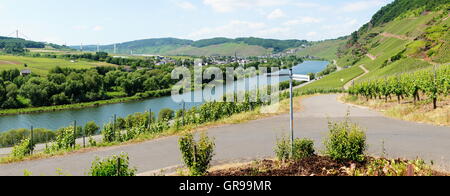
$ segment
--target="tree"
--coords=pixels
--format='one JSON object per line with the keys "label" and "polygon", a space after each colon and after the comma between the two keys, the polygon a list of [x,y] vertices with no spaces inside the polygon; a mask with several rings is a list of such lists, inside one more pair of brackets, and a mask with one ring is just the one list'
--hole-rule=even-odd
{"label": "tree", "polygon": [[26,52],[25,48],[24,48],[25,46],[23,44],[14,42],[9,42],[11,43],[7,43],[4,48],[4,51],[9,54],[22,54]]}

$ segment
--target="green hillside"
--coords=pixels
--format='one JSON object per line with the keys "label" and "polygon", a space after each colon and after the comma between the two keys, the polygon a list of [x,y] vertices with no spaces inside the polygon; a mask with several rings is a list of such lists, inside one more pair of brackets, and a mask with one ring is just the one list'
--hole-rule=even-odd
{"label": "green hillside", "polygon": [[272,49],[268,49],[258,46],[249,45],[242,43],[225,43],[223,44],[213,45],[197,48],[199,47],[188,46],[176,49],[177,50],[169,51],[162,54],[167,55],[177,55],[198,56],[233,56],[236,54],[240,56],[258,56],[267,54],[272,53]]}
{"label": "green hillside", "polygon": [[[431,66],[450,62],[449,47],[450,36],[449,33],[449,1],[433,0],[426,1],[396,0],[379,11],[368,24],[364,25],[361,29],[351,35],[345,44],[336,50],[337,56],[337,65],[344,68],[348,68],[325,77],[321,80],[309,85],[305,87],[306,89],[317,88],[342,88],[347,83],[353,79],[358,77],[358,81],[371,80],[377,78],[404,73],[426,68]],[[311,55],[323,55],[323,50],[318,50]],[[360,66],[364,67],[370,72],[365,75]],[[331,43],[324,42],[322,45]],[[330,50],[335,47],[329,47]]]}
{"label": "green hillside", "polygon": [[300,48],[298,52],[296,54],[299,56],[312,56],[321,58],[326,59],[331,61],[335,59],[337,59],[337,50],[345,44],[347,40],[345,39],[337,39],[333,40],[329,40],[317,42],[313,42],[311,46],[306,48]]}
{"label": "green hillside", "polygon": [[[309,42],[305,40],[286,40],[266,39],[250,37],[248,38],[238,38],[234,39],[224,38],[214,38],[195,41],[172,38],[164,38],[140,40],[116,44],[116,52],[120,54],[129,54],[133,51],[133,54],[143,54],[166,55],[185,55],[208,56],[212,55],[225,56],[232,56],[236,53],[241,56],[259,56],[274,52],[282,52],[288,49],[309,45]],[[114,53],[114,45],[108,45],[104,46],[100,46],[100,50],[110,53]],[[90,45],[88,46],[83,46],[83,50],[88,51],[96,51],[98,46]],[[71,46],[75,49],[80,49],[80,46]]]}

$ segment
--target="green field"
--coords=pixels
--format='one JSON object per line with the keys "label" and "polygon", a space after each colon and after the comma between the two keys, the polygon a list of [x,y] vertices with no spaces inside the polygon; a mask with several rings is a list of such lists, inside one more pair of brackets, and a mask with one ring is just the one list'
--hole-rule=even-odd
{"label": "green field", "polygon": [[[61,67],[71,68],[78,69],[86,69],[91,68],[97,66],[113,66],[107,63],[97,62],[77,61],[72,63],[70,60],[61,59],[29,57],[4,55],[0,57],[0,70],[19,69],[19,70],[30,69],[34,74],[43,75],[47,75],[49,71],[53,68],[58,66]],[[27,67],[23,66],[27,63]]]}
{"label": "green field", "polygon": [[272,49],[267,49],[260,46],[251,45],[240,43],[227,43],[223,44],[213,45],[210,46],[199,48],[191,46],[186,46],[163,54],[168,55],[178,55],[199,56],[233,56],[236,54],[239,56],[261,56],[273,53],[272,52]]}
{"label": "green field", "polygon": [[332,60],[337,59],[337,55],[336,54],[339,47],[346,43],[346,40],[326,40],[328,41],[318,42],[314,43],[312,46],[305,48],[300,49],[300,51],[296,53],[299,56],[313,56],[326,59],[331,61]]}
{"label": "green field", "polygon": [[333,73],[320,80],[310,84],[302,88],[303,90],[316,89],[330,89],[343,88],[345,84],[346,84],[353,79],[364,73],[364,71],[360,68],[357,66],[352,67],[338,72]]}

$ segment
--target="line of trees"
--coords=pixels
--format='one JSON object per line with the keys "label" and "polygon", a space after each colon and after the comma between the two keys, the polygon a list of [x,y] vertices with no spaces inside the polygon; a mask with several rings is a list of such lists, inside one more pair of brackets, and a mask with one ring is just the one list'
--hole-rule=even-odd
{"label": "line of trees", "polygon": [[[9,70],[0,72],[0,108],[7,109],[29,107],[48,106],[79,103],[114,98],[108,95],[108,92],[120,92],[130,96],[148,91],[155,91],[169,88],[176,82],[171,79],[171,71],[159,69],[157,70],[141,70],[133,72],[128,72],[112,67],[100,67],[84,70],[79,70],[56,67],[50,71],[46,77],[40,77],[35,75],[21,76],[19,70]],[[18,100],[29,99],[29,103]]]}

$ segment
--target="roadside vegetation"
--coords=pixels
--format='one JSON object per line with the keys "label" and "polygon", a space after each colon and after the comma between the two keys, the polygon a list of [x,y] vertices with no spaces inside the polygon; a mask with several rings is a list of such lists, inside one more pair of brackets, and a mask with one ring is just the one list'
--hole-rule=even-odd
{"label": "roadside vegetation", "polygon": [[[196,130],[202,127],[220,124],[235,123],[241,123],[247,120],[253,120],[257,118],[283,113],[289,111],[287,99],[289,96],[289,92],[282,92],[280,96],[281,102],[281,107],[277,110],[273,110],[270,103],[263,102],[260,96],[257,102],[249,102],[249,93],[246,94],[246,101],[241,103],[231,102],[211,102],[183,111],[173,111],[167,110],[164,115],[160,115],[160,119],[156,119],[154,113],[137,113],[124,118],[119,117],[114,121],[103,126],[102,130],[96,130],[97,125],[91,122],[83,128],[78,126],[75,128],[71,126],[58,130],[55,135],[44,143],[48,143],[44,151],[40,152],[30,153],[25,156],[12,156],[0,158],[0,163],[8,163],[26,160],[50,157],[57,155],[62,155],[79,151],[136,142],[145,141],[164,136],[173,135]],[[293,94],[297,97],[311,93],[315,95],[319,91],[307,91],[303,92],[298,90]],[[97,142],[92,136],[94,131],[100,131],[102,141]],[[24,134],[19,136],[14,141],[21,141],[32,136]],[[85,138],[85,145],[76,144],[76,138]],[[87,130],[93,130],[88,133]],[[7,139],[3,139],[7,143]],[[28,151],[32,152],[32,148]]]}
{"label": "roadside vegetation", "polygon": [[237,167],[233,167],[216,169],[214,167],[206,174],[209,176],[444,176],[449,175],[434,170],[421,159],[411,161],[400,159],[375,158],[367,156],[365,153],[367,149],[366,136],[362,128],[348,120],[341,122],[330,122],[330,131],[328,136],[324,142],[325,149],[322,156],[315,154],[314,143],[308,139],[296,139],[292,149],[289,139],[284,138],[278,141],[274,151],[277,155],[277,160],[267,160],[257,161]]}

